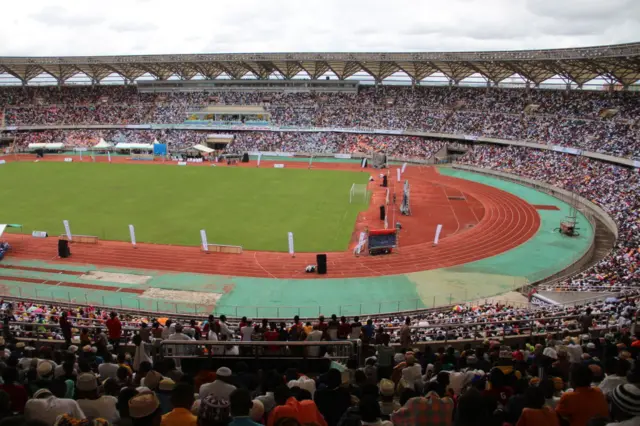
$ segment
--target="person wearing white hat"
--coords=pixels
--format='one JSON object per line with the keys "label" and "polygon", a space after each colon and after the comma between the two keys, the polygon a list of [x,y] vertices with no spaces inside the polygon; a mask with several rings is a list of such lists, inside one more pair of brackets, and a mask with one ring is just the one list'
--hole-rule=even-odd
{"label": "person wearing white hat", "polygon": [[92,373],[83,373],[78,376],[76,383],[76,395],[78,404],[88,418],[103,418],[113,423],[119,419],[119,414],[116,406],[118,401],[115,397],[107,395],[100,395],[98,391],[98,382],[96,376]]}
{"label": "person wearing white hat", "polygon": [[81,420],[86,418],[84,413],[76,401],[65,398],[58,398],[53,394],[64,394],[66,386],[63,382],[52,382],[51,389],[41,389],[34,393],[33,398],[28,401],[25,406],[25,421],[40,421],[47,425],[53,425],[60,415],[66,414],[76,419]]}
{"label": "person wearing white hat", "polygon": [[50,362],[46,361],[39,363],[36,369],[37,373],[39,379],[51,379],[53,372],[53,366]]}
{"label": "person wearing white hat", "polygon": [[227,367],[220,367],[216,372],[216,380],[210,383],[203,384],[199,390],[199,398],[203,399],[208,395],[213,395],[219,398],[228,399],[230,395],[236,388],[231,382],[232,370]]}
{"label": "person wearing white hat", "polygon": [[622,384],[615,388],[611,395],[611,417],[615,422],[606,424],[608,426],[632,426],[640,424],[640,388],[631,384]]}

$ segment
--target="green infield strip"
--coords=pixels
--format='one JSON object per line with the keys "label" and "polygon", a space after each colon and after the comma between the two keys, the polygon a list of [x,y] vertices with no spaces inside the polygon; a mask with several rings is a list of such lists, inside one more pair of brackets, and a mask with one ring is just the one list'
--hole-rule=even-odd
{"label": "green infield strip", "polygon": [[73,234],[94,235],[106,240],[129,240],[128,224],[134,224],[138,242],[185,245],[200,245],[200,229],[206,229],[209,242],[243,246],[246,250],[287,251],[287,232],[293,232],[299,242],[295,249],[300,252],[342,251],[347,249],[358,213],[367,208],[366,202],[349,203],[349,192],[352,184],[367,184],[369,175],[355,171],[260,168],[140,166],[133,164],[38,162],[7,163],[0,170],[0,200],[4,200],[0,214],[1,223],[21,223],[26,231],[39,230],[54,235],[64,233],[62,221],[69,220]]}
{"label": "green infield strip", "polygon": [[[101,268],[105,272],[148,276],[148,280],[143,285],[79,277],[78,272],[96,271],[93,265],[71,266],[31,261],[14,261],[9,255],[2,263],[20,266],[66,269],[69,275],[5,269],[0,269],[2,292],[17,296],[76,301],[82,303],[106,304],[116,307],[138,308],[172,312],[204,314],[213,311],[235,316],[268,317],[288,318],[294,315],[313,317],[319,314],[360,315],[437,306],[474,300],[504,293],[532,281],[554,274],[577,260],[588,248],[593,236],[593,230],[584,216],[578,216],[581,235],[575,238],[567,238],[554,231],[569,213],[569,206],[556,198],[521,185],[474,173],[443,168],[440,173],[493,186],[516,195],[533,205],[556,206],[559,210],[538,210],[541,220],[540,229],[529,241],[505,253],[478,261],[450,268],[382,277],[343,279],[280,280],[263,278],[253,278]],[[106,290],[87,290],[70,285],[32,284],[11,280],[12,276],[31,279],[102,285]]]}

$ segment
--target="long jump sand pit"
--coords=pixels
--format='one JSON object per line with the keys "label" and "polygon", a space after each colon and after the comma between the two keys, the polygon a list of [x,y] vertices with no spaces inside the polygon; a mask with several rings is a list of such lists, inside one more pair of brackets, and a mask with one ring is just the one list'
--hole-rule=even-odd
{"label": "long jump sand pit", "polygon": [[121,273],[115,273],[100,271],[90,271],[85,274],[80,276],[81,279],[104,281],[114,283],[126,284],[143,285],[153,278],[152,276],[141,275]]}
{"label": "long jump sand pit", "polygon": [[189,291],[171,290],[156,288],[150,288],[140,295],[141,298],[148,298],[171,301],[178,303],[183,303],[210,306],[214,307],[222,296],[222,294],[217,293],[201,292]]}

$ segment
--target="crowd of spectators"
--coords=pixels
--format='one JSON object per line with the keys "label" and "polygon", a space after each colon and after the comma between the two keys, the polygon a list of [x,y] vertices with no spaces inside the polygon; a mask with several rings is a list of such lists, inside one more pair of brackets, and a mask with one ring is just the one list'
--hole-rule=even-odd
{"label": "crowd of spectators", "polygon": [[[312,323],[294,318],[293,322],[276,324],[267,320],[254,324],[246,318],[232,324],[223,316],[199,320],[148,320],[87,307],[75,309],[3,301],[3,337],[0,341],[0,425],[109,425],[210,426],[302,425],[335,426],[366,425],[553,426],[566,422],[574,426],[601,425],[635,425],[640,419],[640,374],[638,367],[640,340],[633,321],[637,311],[637,295],[614,302],[579,307],[576,328],[542,327],[544,332],[511,343],[502,336],[487,336],[477,344],[450,346],[444,341],[425,346],[410,326],[416,319],[402,318],[398,345],[391,346],[393,326],[384,325],[389,319],[367,319],[364,325],[357,319],[320,318]],[[362,339],[364,363],[352,357],[340,370],[327,364],[318,371],[306,371],[293,359],[279,370],[251,368],[243,361],[233,363],[233,358],[242,353],[232,341],[311,341],[321,345],[307,348],[309,357],[327,358],[330,340]],[[224,364],[216,369],[183,369],[175,359],[152,357],[149,349],[162,340],[167,342],[200,341],[225,341],[224,352],[216,352]],[[501,312],[502,307],[496,306],[473,312],[436,313],[434,318],[446,319],[457,315],[461,321]],[[35,341],[38,326],[56,323],[56,334],[43,343]],[[600,329],[596,319],[601,313],[619,320]],[[35,324],[18,324],[27,319],[35,319]]]}
{"label": "crowd of spectators", "polygon": [[[366,128],[427,131],[518,140],[574,147],[624,157],[638,158],[640,97],[636,93],[575,91],[464,88],[456,87],[381,87],[361,88],[358,93],[261,93],[257,92],[141,93],[134,87],[98,86],[94,88],[6,88],[0,90],[0,109],[4,109],[6,125],[67,124],[176,124],[184,122],[190,112],[209,105],[240,104],[261,104],[270,112],[273,124],[286,126]],[[613,116],[606,115],[614,110]]]}
{"label": "crowd of spectators", "polygon": [[612,289],[638,286],[640,279],[640,175],[636,170],[600,161],[544,150],[538,150],[519,147],[505,147],[477,145],[461,159],[460,163],[511,173],[551,184],[578,194],[602,207],[617,224],[619,234],[614,248],[609,255],[585,272],[566,281],[565,285],[579,289]]}

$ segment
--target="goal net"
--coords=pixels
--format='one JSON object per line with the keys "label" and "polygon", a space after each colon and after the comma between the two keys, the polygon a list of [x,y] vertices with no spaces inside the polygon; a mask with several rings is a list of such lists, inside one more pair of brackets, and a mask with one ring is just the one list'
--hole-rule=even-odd
{"label": "goal net", "polygon": [[367,203],[369,197],[368,184],[358,184],[354,183],[351,187],[349,194],[350,203]]}

